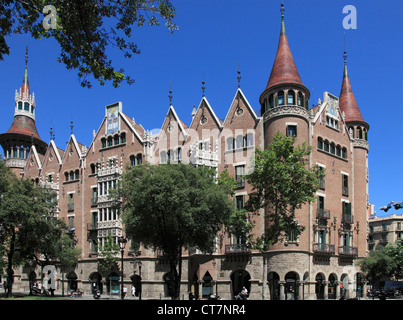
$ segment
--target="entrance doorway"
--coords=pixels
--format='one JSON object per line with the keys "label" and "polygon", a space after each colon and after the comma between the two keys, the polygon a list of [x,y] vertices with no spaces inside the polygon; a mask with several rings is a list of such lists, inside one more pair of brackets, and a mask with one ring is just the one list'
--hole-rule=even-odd
{"label": "entrance doorway", "polygon": [[290,272],[286,274],[285,279],[286,282],[285,287],[285,296],[286,300],[298,300],[298,293],[297,282],[299,279],[298,274],[295,272]]}
{"label": "entrance doorway", "polygon": [[231,274],[231,278],[232,288],[233,297],[237,295],[242,291],[243,287],[247,288],[248,293],[248,297],[249,296],[251,287],[250,284],[250,279],[251,279],[250,275],[247,271],[240,269],[235,271]]}

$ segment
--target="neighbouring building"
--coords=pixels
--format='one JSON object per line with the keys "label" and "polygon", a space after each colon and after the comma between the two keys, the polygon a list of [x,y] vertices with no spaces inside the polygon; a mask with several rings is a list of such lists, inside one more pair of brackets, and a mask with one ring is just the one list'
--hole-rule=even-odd
{"label": "neighbouring building", "polygon": [[[310,90],[303,84],[292,56],[285,29],[284,15],[282,11],[278,48],[267,84],[256,83],[263,88],[261,96],[252,98],[259,103],[260,112],[256,113],[238,84],[226,114],[217,115],[204,93],[199,104],[191,110],[192,122],[188,124],[182,122],[171,101],[159,133],[151,133],[125,113],[125,106],[118,102],[106,106],[104,116],[90,146],[81,145],[73,132],[64,151],[58,147],[52,138],[48,144],[40,138],[35,126],[35,100],[28,83],[28,72],[26,67],[22,88],[15,95],[14,120],[10,129],[0,137],[6,163],[18,175],[54,189],[58,195],[60,218],[65,219],[74,232],[81,255],[78,265],[74,269],[63,270],[65,291],[80,288],[87,292],[101,287],[104,292],[118,292],[119,269],[106,272],[98,271],[99,247],[110,233],[116,241],[124,232],[119,210],[114,210],[108,198],[109,190],[115,187],[126,167],[148,163],[157,164],[179,162],[215,167],[218,173],[226,169],[236,180],[238,184],[233,204],[242,209],[252,187],[242,178],[251,168],[251,158],[255,149],[268,147],[276,131],[296,137],[297,144],[305,142],[313,147],[309,165],[319,165],[327,173],[317,192],[317,200],[297,212],[298,223],[306,227],[298,238],[290,234],[263,254],[248,248],[244,242],[227,233],[218,234],[215,254],[207,255],[192,249],[184,251],[181,295],[186,297],[189,291],[202,298],[216,293],[225,299],[230,299],[246,285],[252,299],[337,299],[342,295],[353,297],[364,292],[365,282],[356,263],[358,258],[366,256],[369,200],[368,195],[368,124],[363,118],[353,93],[347,68],[346,53],[340,71],[342,78],[340,95],[325,92],[316,106],[309,107]],[[166,283],[169,267],[159,253],[128,242],[124,254],[124,281],[127,286],[135,286],[144,298],[169,298]],[[16,272],[15,286],[28,290],[30,279],[40,278],[40,270],[25,268]],[[263,211],[252,217],[256,225],[255,234],[261,234],[265,221]],[[58,271],[58,287],[60,292],[62,276]]]}
{"label": "neighbouring building", "polygon": [[401,215],[392,214],[385,217],[378,217],[374,215],[369,217],[369,230],[368,247],[369,251],[376,250],[380,246],[385,246],[389,244],[394,244],[398,240],[403,239],[403,216]]}

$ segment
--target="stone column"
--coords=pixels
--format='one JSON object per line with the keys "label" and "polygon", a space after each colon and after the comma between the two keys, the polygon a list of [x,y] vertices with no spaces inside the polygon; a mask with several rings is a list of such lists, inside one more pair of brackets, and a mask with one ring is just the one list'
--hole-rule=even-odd
{"label": "stone column", "polygon": [[335,281],[335,299],[338,300],[340,299],[340,283],[339,281]]}
{"label": "stone column", "polygon": [[304,281],[297,281],[298,291],[298,300],[304,300],[304,289],[303,291],[304,285]]}
{"label": "stone column", "polygon": [[279,288],[280,300],[285,300],[285,281],[279,281]]}
{"label": "stone column", "polygon": [[324,298],[324,300],[328,300],[328,288],[329,282],[327,281],[323,281]]}

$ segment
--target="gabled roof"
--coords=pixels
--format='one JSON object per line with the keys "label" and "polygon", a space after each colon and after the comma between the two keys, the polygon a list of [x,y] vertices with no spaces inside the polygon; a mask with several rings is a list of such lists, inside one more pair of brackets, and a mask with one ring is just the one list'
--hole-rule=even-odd
{"label": "gabled roof", "polygon": [[26,167],[29,165],[31,156],[32,154],[37,164],[39,170],[40,169],[42,168],[42,162],[38,153],[36,149],[35,145],[32,145],[29,152],[27,159],[26,166],[25,164],[24,172],[26,171]]}
{"label": "gabled roof", "polygon": [[196,113],[192,120],[192,122],[189,127],[190,128],[191,128],[196,118],[196,116],[199,111],[204,103],[211,114],[218,127],[221,129],[223,128],[223,124],[216,115],[208,101],[206,97],[204,96],[203,95],[202,99],[197,108]]}
{"label": "gabled roof", "polygon": [[230,110],[231,110],[234,103],[237,98],[238,94],[245,102],[246,107],[248,108],[254,119],[255,120],[258,118],[255,112],[252,108],[250,104],[241,89],[242,88],[238,88],[232,101],[231,105],[223,122],[223,125],[225,125],[227,120],[229,117]]}
{"label": "gabled roof", "polygon": [[[80,159],[84,156],[82,156],[80,145],[82,145],[78,143],[74,135],[75,134],[71,134],[70,138],[68,142],[68,146],[69,144],[73,144],[75,148],[79,159]],[[63,161],[64,163],[64,159],[69,153],[68,148],[67,146],[65,153],[64,154]]]}

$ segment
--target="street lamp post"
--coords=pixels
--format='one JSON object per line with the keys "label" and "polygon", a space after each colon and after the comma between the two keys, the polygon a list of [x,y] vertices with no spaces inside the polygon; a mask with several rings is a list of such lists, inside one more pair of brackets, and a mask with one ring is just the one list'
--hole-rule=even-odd
{"label": "street lamp post", "polygon": [[126,245],[127,241],[127,239],[122,236],[118,238],[118,241],[121,252],[121,299],[124,299],[123,286],[123,270],[124,272],[123,261],[124,249]]}

